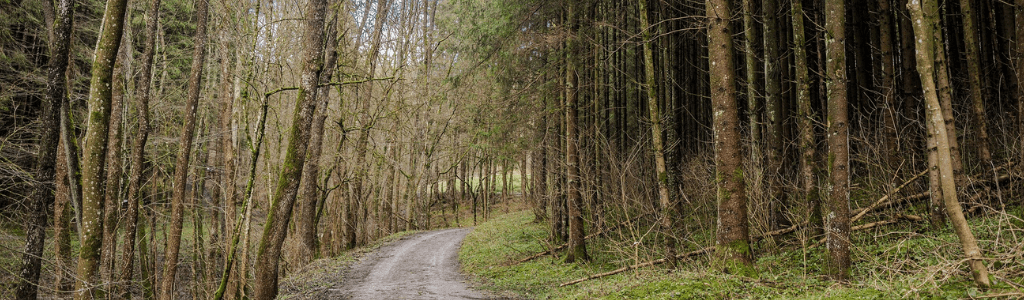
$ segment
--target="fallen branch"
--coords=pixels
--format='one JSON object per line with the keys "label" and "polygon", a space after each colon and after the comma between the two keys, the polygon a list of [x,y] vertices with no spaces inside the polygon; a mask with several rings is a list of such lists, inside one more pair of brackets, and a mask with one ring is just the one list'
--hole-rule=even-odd
{"label": "fallen branch", "polygon": [[[592,275],[560,284],[559,287],[563,287],[576,284],[581,282],[617,274],[634,269],[660,264],[666,262],[665,258],[632,265],[611,271]],[[715,249],[715,247],[713,246],[675,256],[678,258],[685,258],[706,253]]]}
{"label": "fallen branch", "polygon": [[[915,222],[919,222],[924,220],[923,218],[915,215],[898,214],[892,219],[874,222],[851,227],[850,231],[852,232],[876,227],[897,223],[901,220],[906,220]],[[813,244],[812,247],[817,247],[825,242],[826,238],[822,238]]]}
{"label": "fallen branch", "polygon": [[850,222],[852,223],[857,221],[863,217],[869,212],[880,206],[880,204],[889,199],[891,195],[896,194],[902,189],[918,178],[926,174],[929,170],[926,170],[919,173],[915,176],[905,182],[890,193],[879,199],[867,207],[863,209],[852,218]]}

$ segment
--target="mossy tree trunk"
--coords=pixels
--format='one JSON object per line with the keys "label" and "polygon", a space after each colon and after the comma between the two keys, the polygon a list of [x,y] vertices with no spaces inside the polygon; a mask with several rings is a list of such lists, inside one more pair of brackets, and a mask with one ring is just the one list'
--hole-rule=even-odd
{"label": "mossy tree trunk", "polygon": [[810,81],[806,45],[803,4],[801,0],[792,0],[791,11],[794,40],[794,54],[798,121],[800,161],[801,196],[806,206],[807,219],[809,226],[808,236],[821,235],[821,227],[820,198],[818,194],[816,172],[818,165],[816,158],[815,123],[816,116],[811,105]]}
{"label": "mossy tree trunk", "polygon": [[321,72],[323,68],[323,43],[325,32],[324,28],[327,5],[327,0],[310,0],[307,5],[305,25],[303,36],[303,69],[291,127],[283,165],[277,182],[260,242],[257,251],[255,274],[255,287],[254,300],[273,300],[278,294],[278,270],[283,242],[287,232],[289,221],[299,188],[299,181],[294,178],[301,178],[306,157],[318,92]]}
{"label": "mossy tree trunk", "polygon": [[111,86],[115,60],[121,43],[127,0],[111,0],[106,3],[101,29],[94,56],[88,101],[88,115],[87,126],[82,149],[82,186],[83,194],[81,208],[81,244],[77,269],[76,300],[91,299],[100,296],[97,291],[98,284],[96,274],[99,266],[103,229],[104,186],[109,120],[112,92]]}
{"label": "mossy tree trunk", "polygon": [[676,251],[675,241],[671,234],[674,228],[674,222],[676,218],[673,208],[673,198],[669,189],[674,189],[670,182],[673,177],[666,163],[665,154],[665,144],[663,140],[664,134],[662,127],[662,117],[659,106],[659,98],[654,65],[654,59],[651,47],[652,40],[651,27],[648,17],[648,11],[645,4],[646,0],[638,0],[639,8],[640,24],[642,32],[642,43],[649,114],[651,124],[652,144],[655,160],[655,168],[658,185],[658,191],[661,214],[660,219],[665,245],[665,255],[670,268],[675,268],[677,263],[675,255]]}
{"label": "mossy tree trunk", "polygon": [[761,27],[757,26],[756,22],[757,8],[763,2],[756,0],[743,0],[742,7],[745,41],[745,51],[746,91],[746,95],[748,106],[748,110],[750,137],[750,156],[755,165],[761,161],[761,150],[760,146],[762,138],[759,102],[761,92],[758,87],[760,86],[759,57],[760,46],[762,42],[760,32]]}

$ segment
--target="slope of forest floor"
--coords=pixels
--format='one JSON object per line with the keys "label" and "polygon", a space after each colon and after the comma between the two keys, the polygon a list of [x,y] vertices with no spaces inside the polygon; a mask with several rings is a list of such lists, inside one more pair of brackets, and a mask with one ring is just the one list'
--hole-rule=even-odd
{"label": "slope of forest floor", "polygon": [[[560,257],[545,256],[523,263],[515,262],[549,248],[547,223],[536,224],[530,211],[514,212],[481,224],[466,237],[460,254],[463,270],[494,292],[529,299],[740,299],[748,298],[845,299],[937,298],[942,299],[977,298],[981,297],[1004,298],[1024,297],[1024,261],[1021,245],[1015,242],[1021,234],[1020,209],[1007,215],[972,218],[971,224],[981,243],[993,274],[994,288],[987,291],[979,291],[970,279],[956,235],[949,228],[936,232],[928,231],[922,223],[899,224],[872,231],[855,233],[853,282],[845,284],[834,283],[819,275],[825,260],[822,248],[807,248],[785,243],[772,254],[763,254],[756,258],[757,278],[731,276],[708,269],[708,256],[704,254],[681,260],[678,270],[671,271],[663,266],[642,268],[559,288],[562,283],[646,261],[654,257],[644,245],[635,245],[630,249],[614,248],[600,238],[588,241],[587,247],[593,261],[581,264],[565,264]],[[680,252],[696,250],[695,245]],[[711,244],[710,240],[691,244]]]}

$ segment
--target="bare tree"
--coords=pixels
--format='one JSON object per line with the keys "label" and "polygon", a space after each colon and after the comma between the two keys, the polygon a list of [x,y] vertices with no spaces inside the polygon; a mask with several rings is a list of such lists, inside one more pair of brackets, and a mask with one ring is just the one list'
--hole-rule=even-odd
{"label": "bare tree", "polygon": [[289,137],[284,164],[277,182],[269,211],[257,252],[257,263],[255,269],[255,299],[262,300],[274,299],[278,292],[278,268],[281,249],[286,234],[299,187],[299,181],[293,178],[301,178],[311,132],[311,127],[319,89],[320,74],[323,69],[323,47],[325,18],[327,7],[327,0],[310,0],[307,5],[305,29],[303,35],[303,69]]}
{"label": "bare tree", "polygon": [[75,2],[70,0],[56,1],[54,23],[51,29],[50,58],[48,69],[46,98],[43,104],[43,112],[40,117],[42,133],[38,142],[40,147],[36,160],[34,179],[39,183],[32,193],[32,197],[29,204],[30,219],[26,227],[26,243],[19,274],[22,281],[18,283],[16,296],[20,299],[35,299],[37,295],[47,220],[47,206],[54,198],[54,183],[57,152],[60,136],[59,115],[62,104],[67,101],[67,79],[65,74],[69,60],[70,36]]}
{"label": "bare tree", "polygon": [[88,105],[89,117],[87,121],[87,130],[83,141],[82,158],[82,183],[83,195],[81,209],[81,245],[77,269],[76,300],[91,299],[99,295],[94,295],[97,283],[95,276],[99,265],[103,228],[102,214],[105,191],[104,187],[105,163],[112,92],[111,85],[114,66],[123,33],[123,21],[125,16],[127,0],[112,0],[107,2],[93,64]]}
{"label": "bare tree", "polygon": [[[171,222],[167,238],[163,271],[159,294],[160,300],[170,300],[175,298],[174,289],[180,247],[184,210],[184,202],[187,196],[186,187],[188,183],[189,165],[196,126],[196,110],[200,95],[204,64],[206,54],[208,11],[209,4],[208,0],[197,0],[196,6],[197,24],[195,42],[189,79],[187,100],[185,110],[185,122],[182,128],[182,134],[179,140],[179,147],[174,176],[174,186],[171,205]],[[194,185],[196,189],[201,188]]]}

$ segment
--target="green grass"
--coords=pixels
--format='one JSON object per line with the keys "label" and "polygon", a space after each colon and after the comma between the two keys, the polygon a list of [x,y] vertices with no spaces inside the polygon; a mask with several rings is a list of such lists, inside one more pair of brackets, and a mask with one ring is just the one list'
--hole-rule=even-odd
{"label": "green grass", "polygon": [[662,266],[630,271],[565,287],[557,287],[560,283],[611,270],[638,262],[623,255],[626,251],[605,246],[616,244],[607,240],[599,240],[588,243],[588,250],[595,260],[584,264],[565,264],[560,257],[546,256],[520,265],[512,262],[541,251],[548,236],[547,224],[534,224],[531,212],[521,211],[497,217],[476,227],[467,237],[460,253],[463,271],[469,274],[485,288],[506,296],[533,299],[888,299],[901,298],[924,299],[955,299],[1019,291],[998,277],[1015,281],[1018,286],[1024,283],[1019,274],[1024,274],[1021,258],[1008,258],[997,253],[1012,253],[1017,245],[998,244],[994,226],[1007,226],[997,218],[979,218],[971,223],[988,257],[1003,257],[1003,262],[990,264],[995,284],[989,292],[978,291],[969,277],[966,266],[958,259],[962,255],[956,235],[949,229],[921,234],[904,229],[927,226],[923,224],[904,224],[873,233],[855,233],[853,282],[843,284],[835,283],[819,275],[825,260],[823,248],[785,247],[773,254],[762,254],[756,262],[757,278],[733,276],[709,270],[706,256],[680,262],[680,269],[670,271]]}

